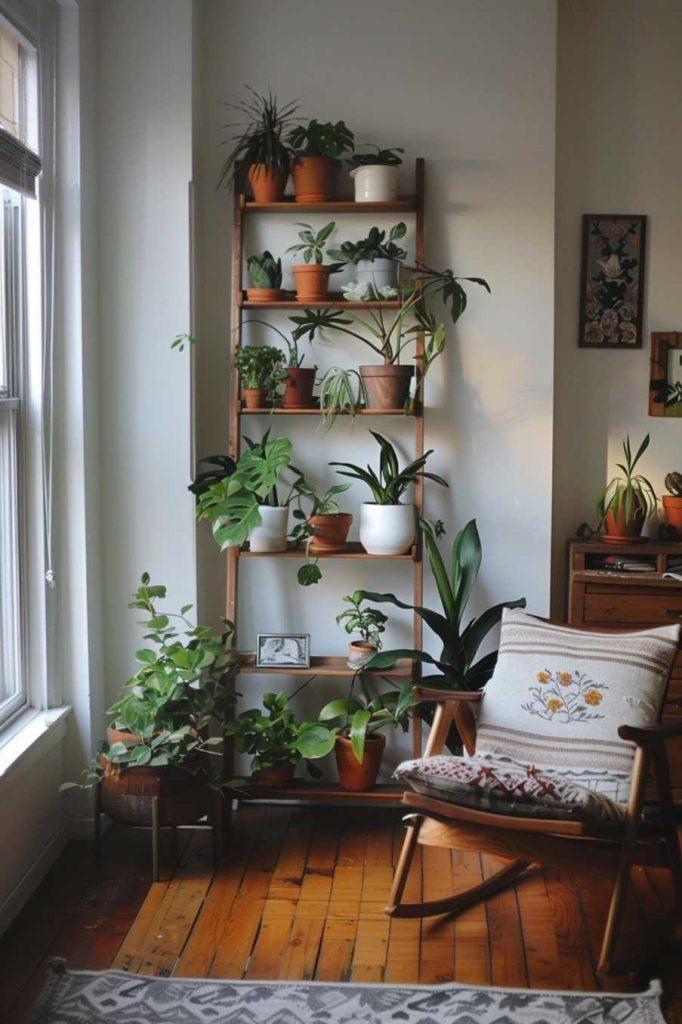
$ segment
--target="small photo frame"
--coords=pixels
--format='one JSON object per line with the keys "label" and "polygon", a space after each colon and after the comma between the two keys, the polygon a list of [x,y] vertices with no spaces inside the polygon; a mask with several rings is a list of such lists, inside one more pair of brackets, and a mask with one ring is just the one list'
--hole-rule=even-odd
{"label": "small photo frame", "polygon": [[649,416],[677,418],[682,417],[682,332],[653,332],[651,338],[649,401]]}
{"label": "small photo frame", "polygon": [[579,348],[634,349],[642,347],[643,300],[646,243],[646,215],[592,214],[583,216],[579,337]]}
{"label": "small photo frame", "polygon": [[310,634],[257,634],[256,663],[257,668],[271,668],[275,669],[292,668],[309,668],[310,662]]}

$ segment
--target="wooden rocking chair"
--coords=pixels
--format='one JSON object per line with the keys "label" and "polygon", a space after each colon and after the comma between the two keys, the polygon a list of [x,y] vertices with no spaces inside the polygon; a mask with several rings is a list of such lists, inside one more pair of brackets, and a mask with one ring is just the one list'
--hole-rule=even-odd
{"label": "wooden rocking chair", "polygon": [[[406,791],[401,800],[412,812],[406,819],[407,833],[399,858],[386,914],[403,919],[445,914],[456,915],[515,882],[532,863],[574,869],[588,862],[590,871],[599,871],[615,879],[597,970],[602,975],[627,973],[631,966],[614,960],[614,949],[622,922],[632,865],[667,866],[671,872],[674,891],[673,920],[677,925],[682,913],[682,865],[665,741],[682,735],[682,723],[658,724],[640,728],[620,726],[619,737],[636,745],[629,799],[624,820],[616,823],[529,817],[524,818],[476,809]],[[409,904],[401,902],[417,843],[492,854],[510,859],[510,863],[482,883],[462,893],[445,899]],[[476,751],[476,723],[470,705],[481,700],[482,692],[451,692],[416,687],[415,695],[419,700],[438,703],[424,757],[441,754],[451,725],[455,724],[470,756]],[[654,822],[644,821],[641,814],[647,777],[653,766],[659,799],[659,818]]]}

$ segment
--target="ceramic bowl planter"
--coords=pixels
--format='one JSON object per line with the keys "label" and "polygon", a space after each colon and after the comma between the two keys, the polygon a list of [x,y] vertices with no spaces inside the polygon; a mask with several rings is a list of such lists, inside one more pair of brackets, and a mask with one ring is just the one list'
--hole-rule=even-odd
{"label": "ceramic bowl planter", "polygon": [[414,375],[414,367],[387,363],[359,366],[359,372],[367,399],[367,407],[371,409],[403,409],[409,396],[411,380]]}
{"label": "ceramic bowl planter", "polygon": [[292,268],[294,276],[297,302],[324,301],[327,297],[328,285],[330,273],[330,267],[322,264],[294,264]]}
{"label": "ceramic bowl planter", "polygon": [[397,262],[391,259],[377,258],[373,260],[359,260],[356,265],[355,274],[358,283],[367,285],[378,291],[384,287],[390,287],[397,288],[397,280],[398,266]]}
{"label": "ceramic bowl planter", "polygon": [[265,164],[254,164],[249,168],[248,180],[255,202],[262,203],[271,203],[281,201],[283,197],[288,175],[287,173],[279,169],[273,168]]}
{"label": "ceramic bowl planter", "polygon": [[411,504],[385,504],[365,503],[361,506],[360,529],[360,542],[368,554],[381,555],[401,555],[409,552],[414,543],[416,531],[415,505]]}
{"label": "ceramic bowl planter", "polygon": [[313,531],[313,536],[309,546],[309,553],[313,555],[337,553],[345,550],[348,533],[354,517],[348,513],[339,512],[337,513],[312,515],[308,521]]}
{"label": "ceramic bowl planter", "polygon": [[351,170],[350,175],[354,182],[355,194],[355,201],[359,203],[364,202],[391,202],[397,199],[398,177],[398,166],[382,164],[361,166]]}
{"label": "ceramic bowl planter", "polygon": [[296,202],[303,203],[314,203],[323,202],[335,198],[336,194],[340,165],[337,161],[329,157],[319,156],[300,156],[295,159],[292,166],[292,175]]}
{"label": "ceramic bowl planter", "polygon": [[363,762],[359,763],[353,752],[350,740],[340,735],[336,736],[335,751],[340,784],[343,789],[356,791],[369,790],[373,788],[376,782],[385,746],[385,736],[380,734],[367,737],[366,741]]}
{"label": "ceramic bowl planter", "polygon": [[347,663],[349,667],[355,670],[361,669],[377,652],[377,646],[365,641],[352,641],[348,646],[348,658]]}
{"label": "ceramic bowl planter", "polygon": [[258,781],[259,785],[270,788],[286,788],[292,785],[294,781],[295,771],[295,765],[289,761],[283,761],[269,768],[261,770],[258,777]]}
{"label": "ceramic bowl planter", "polygon": [[316,368],[290,367],[287,371],[283,401],[283,408],[297,409],[310,408],[314,406],[313,392],[315,381]]}
{"label": "ceramic bowl planter", "polygon": [[242,388],[242,398],[246,409],[258,409],[265,408],[266,404],[266,394],[265,389],[260,388],[256,389]]}
{"label": "ceramic bowl planter", "polygon": [[250,534],[249,541],[250,551],[258,553],[265,553],[285,551],[287,547],[288,507],[277,507],[260,505],[258,509],[261,517],[261,524],[253,529]]}

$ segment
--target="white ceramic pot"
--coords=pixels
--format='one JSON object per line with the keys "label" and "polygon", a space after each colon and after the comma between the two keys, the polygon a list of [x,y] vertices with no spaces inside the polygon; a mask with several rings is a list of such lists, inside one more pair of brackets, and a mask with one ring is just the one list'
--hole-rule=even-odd
{"label": "white ceramic pot", "polygon": [[258,506],[261,517],[261,525],[253,529],[250,535],[250,550],[256,552],[277,552],[286,550],[287,545],[288,507]]}
{"label": "white ceramic pot", "polygon": [[381,165],[365,165],[351,170],[350,174],[354,181],[356,202],[377,202],[392,201],[397,198],[398,176],[398,167],[393,165]]}
{"label": "white ceramic pot", "polygon": [[360,526],[360,541],[368,554],[383,555],[398,555],[408,553],[414,542],[416,531],[415,505],[411,504],[399,505],[382,505],[371,503],[366,503],[361,506]]}
{"label": "white ceramic pot", "polygon": [[367,260],[359,260],[356,266],[355,275],[358,282],[373,285],[377,290],[385,286],[397,287],[397,280],[398,264],[395,260],[377,258],[373,261]]}

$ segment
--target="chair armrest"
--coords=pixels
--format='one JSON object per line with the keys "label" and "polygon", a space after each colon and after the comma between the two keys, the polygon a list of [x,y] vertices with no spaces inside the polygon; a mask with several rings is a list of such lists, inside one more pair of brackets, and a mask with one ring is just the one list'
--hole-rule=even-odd
{"label": "chair armrest", "polygon": [[657,723],[649,726],[637,727],[625,725],[619,727],[618,733],[621,738],[635,743],[640,746],[645,746],[676,738],[682,738],[682,721],[675,723]]}
{"label": "chair armrest", "polygon": [[482,691],[451,691],[415,686],[413,692],[416,699],[420,701],[431,701],[436,702],[455,701],[478,702],[482,699]]}

